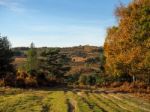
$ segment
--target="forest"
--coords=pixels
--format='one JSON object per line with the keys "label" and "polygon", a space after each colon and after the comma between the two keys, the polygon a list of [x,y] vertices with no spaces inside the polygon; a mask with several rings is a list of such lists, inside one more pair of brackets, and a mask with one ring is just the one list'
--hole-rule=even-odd
{"label": "forest", "polygon": [[[6,36],[0,36],[0,102],[0,112],[12,112],[16,111],[21,112],[25,111],[28,112],[32,111],[43,112],[50,112],[48,111],[57,112],[150,112],[150,40],[150,0],[134,0],[127,5],[121,5],[116,8],[115,13],[118,25],[107,28],[107,34],[104,45],[100,47],[87,45],[83,46],[67,47],[36,47],[36,44],[32,43],[27,47],[11,47],[11,43]],[[42,98],[42,103],[37,103],[41,100]],[[10,103],[6,101],[10,99]],[[59,97],[62,100],[59,102]]]}

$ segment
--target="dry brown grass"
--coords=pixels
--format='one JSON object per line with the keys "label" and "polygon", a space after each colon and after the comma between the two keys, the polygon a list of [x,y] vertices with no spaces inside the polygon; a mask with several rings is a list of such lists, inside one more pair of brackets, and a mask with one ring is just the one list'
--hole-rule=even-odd
{"label": "dry brown grass", "polygon": [[124,93],[131,93],[138,97],[142,97],[142,98],[150,101],[150,86],[145,84],[144,82],[138,82],[130,83],[126,82],[124,83],[114,83],[112,84],[111,89],[114,89],[112,90],[119,92],[117,91]]}
{"label": "dry brown grass", "polygon": [[25,63],[27,59],[25,58],[15,58],[14,63],[15,64],[17,65]]}
{"label": "dry brown grass", "polygon": [[87,59],[86,58],[78,57],[72,57],[72,61],[77,62],[85,62]]}

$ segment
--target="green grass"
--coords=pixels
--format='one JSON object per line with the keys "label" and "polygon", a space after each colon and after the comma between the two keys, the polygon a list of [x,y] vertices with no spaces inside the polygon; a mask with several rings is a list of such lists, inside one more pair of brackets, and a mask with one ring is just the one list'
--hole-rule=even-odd
{"label": "green grass", "polygon": [[64,91],[55,91],[53,92],[49,95],[48,96],[46,99],[48,103],[49,102],[50,107],[50,111],[57,112],[67,112],[68,108],[66,97]]}
{"label": "green grass", "polygon": [[143,108],[147,108],[150,109],[150,101],[148,102],[147,103],[142,100],[142,99],[134,97],[135,96],[126,95],[128,94],[122,95],[124,94],[118,94],[120,98],[122,98],[124,100],[128,100],[136,105],[138,105]]}
{"label": "green grass", "polygon": [[[2,95],[0,98],[0,111],[5,112],[5,111],[8,112],[12,112],[19,111],[17,112],[21,111],[24,112],[22,111],[26,112],[24,111],[35,111],[40,110],[39,103],[39,102],[41,99],[40,97],[30,94],[17,94],[19,95],[7,96],[3,97]],[[25,109],[27,110],[24,110]]]}
{"label": "green grass", "polygon": [[76,92],[69,90],[68,91],[61,89],[37,90],[33,90],[13,89],[15,88],[8,89],[4,88],[0,88],[0,112],[150,112],[150,102],[143,100],[131,95],[132,94],[123,94],[119,93],[117,94],[111,93],[107,94],[103,93],[93,93],[89,91],[85,91],[81,90],[77,92]]}
{"label": "green grass", "polygon": [[92,108],[93,112],[103,112],[103,109],[96,104],[94,100],[90,99],[90,98],[87,92],[85,93],[83,93],[81,97],[86,101],[90,108]]}
{"label": "green grass", "polygon": [[118,102],[118,104],[120,104],[128,110],[132,110],[132,112],[145,112],[147,111],[143,111],[141,108],[140,109],[138,104],[132,105],[132,101],[131,100],[127,100],[120,98],[122,97],[117,97],[119,96],[115,94],[109,94],[109,97],[116,102]]}
{"label": "green grass", "polygon": [[95,101],[96,104],[102,108],[104,108],[102,109],[106,112],[115,112],[115,109],[108,106],[108,104],[104,103],[106,102],[101,100],[92,93],[90,93],[89,96],[93,101]]}
{"label": "green grass", "polygon": [[93,94],[96,96],[102,101],[106,104],[113,109],[115,109],[111,111],[120,112],[125,112],[127,111],[122,108],[117,104],[119,102],[114,102],[110,99],[112,98],[107,97],[107,95],[105,94],[101,94],[97,95],[99,94]]}

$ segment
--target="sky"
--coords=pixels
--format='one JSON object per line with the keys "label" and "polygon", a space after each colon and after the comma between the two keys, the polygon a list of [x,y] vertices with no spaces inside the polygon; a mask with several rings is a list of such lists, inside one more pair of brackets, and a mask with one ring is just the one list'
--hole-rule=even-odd
{"label": "sky", "polygon": [[120,3],[127,4],[132,0],[0,0],[0,32],[2,36],[7,36],[11,43],[13,47],[26,46],[30,46],[30,42],[34,42],[35,46],[40,47],[66,47],[82,45],[87,45],[102,46],[105,40],[107,28],[117,24],[116,16],[115,18],[114,14],[114,10]]}

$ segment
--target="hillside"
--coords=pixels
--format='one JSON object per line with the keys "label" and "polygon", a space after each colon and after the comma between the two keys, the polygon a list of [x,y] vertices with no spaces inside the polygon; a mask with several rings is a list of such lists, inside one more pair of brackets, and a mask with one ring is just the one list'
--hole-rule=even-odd
{"label": "hillside", "polygon": [[[94,70],[98,71],[99,69],[99,65],[100,61],[99,63],[100,54],[104,53],[103,52],[103,48],[101,47],[94,46],[90,46],[87,45],[85,46],[68,47],[64,48],[57,48],[56,49],[60,49],[60,53],[64,55],[66,55],[70,58],[70,62],[69,64],[71,68],[71,71],[70,69],[69,74],[74,74],[75,72],[79,72],[83,69],[85,72],[88,71],[94,72]],[[24,66],[24,65],[26,61],[27,56],[27,52],[29,49],[30,48],[22,47],[16,47],[18,48],[13,48],[13,50],[15,53],[15,59],[14,63],[18,68]],[[45,49],[52,49],[52,48],[48,47],[44,47],[42,48],[36,48],[37,50],[37,52],[39,52]],[[89,69],[94,69],[92,70],[87,70]],[[53,48],[54,49],[56,48]]]}

